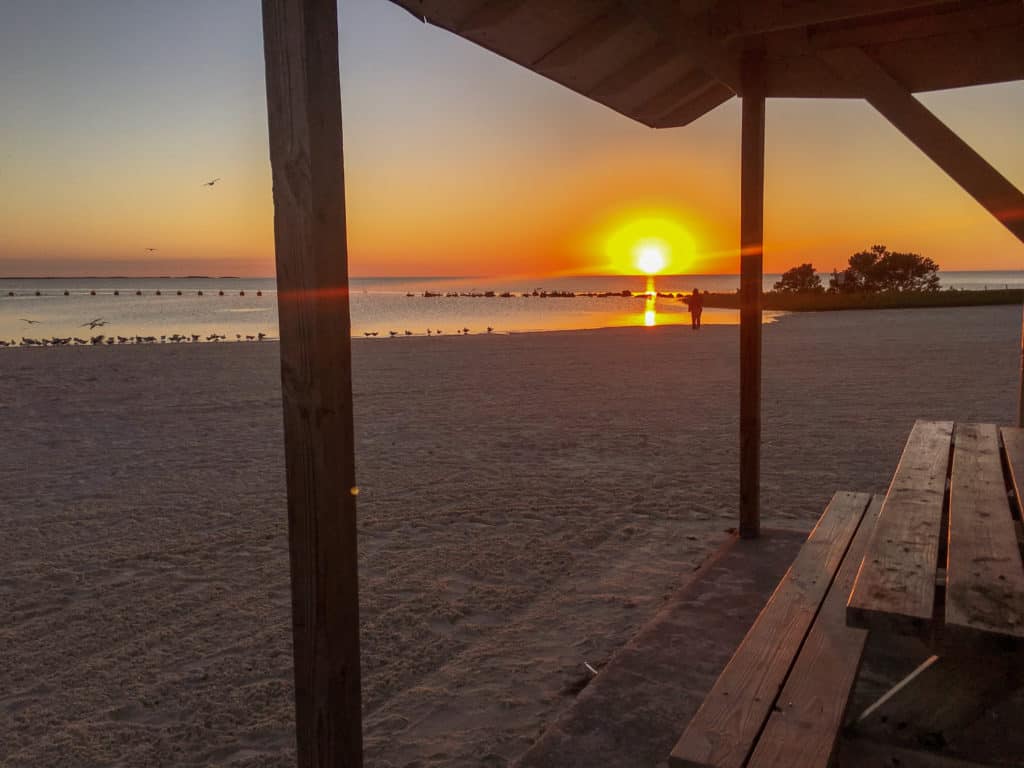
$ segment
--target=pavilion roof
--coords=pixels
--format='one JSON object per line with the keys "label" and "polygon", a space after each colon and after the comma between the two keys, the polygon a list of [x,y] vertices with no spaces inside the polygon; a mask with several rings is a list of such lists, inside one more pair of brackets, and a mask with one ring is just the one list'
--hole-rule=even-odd
{"label": "pavilion roof", "polygon": [[861,98],[857,83],[837,73],[826,62],[828,50],[860,48],[909,91],[917,92],[1024,79],[1024,1],[1011,0],[391,0],[425,21],[446,29],[648,126],[669,127],[685,125],[741,92],[740,69],[745,54],[757,51],[767,97]]}

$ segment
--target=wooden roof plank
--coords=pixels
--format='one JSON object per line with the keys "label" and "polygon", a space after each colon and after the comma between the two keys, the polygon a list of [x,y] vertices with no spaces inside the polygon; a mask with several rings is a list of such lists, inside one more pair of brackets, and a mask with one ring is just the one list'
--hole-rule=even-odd
{"label": "wooden roof plank", "polygon": [[997,428],[990,424],[958,424],[956,428],[950,492],[949,532],[945,624],[947,631],[982,632],[1024,638],[1024,568],[1005,487]]}
{"label": "wooden roof plank", "polygon": [[659,128],[680,127],[688,124],[729,100],[735,95],[729,87],[717,81],[713,81],[708,88],[684,104],[672,110],[651,123],[653,127]]}
{"label": "wooden roof plank", "polygon": [[574,31],[554,47],[532,63],[532,67],[543,73],[577,64],[595,50],[621,31],[625,27],[634,20],[618,6],[612,6]]}
{"label": "wooden roof plank", "polygon": [[856,531],[871,497],[867,494],[836,492],[796,559],[709,693],[672,752],[670,762],[673,767],[712,766],[719,768],[740,768],[746,760],[754,741],[768,717],[784,680]]}
{"label": "wooden roof plank", "polygon": [[918,421],[913,427],[883,504],[868,553],[864,558],[847,606],[847,621],[853,626],[872,628],[880,625],[893,630],[912,634],[930,627],[933,619],[936,575],[947,473],[949,468],[953,423]]}
{"label": "wooden roof plank", "polygon": [[766,93],[767,97],[859,98],[856,87],[830,70],[815,54],[816,50],[846,46],[869,47],[869,54],[911,92],[1024,79],[1024,4],[1013,0],[797,0],[754,4],[746,0],[557,0],[391,0],[420,18],[446,29],[644,124],[664,127],[688,123],[729,97],[720,85],[692,97],[682,94],[671,120],[649,104],[669,97],[665,92],[692,70],[699,70],[740,94],[739,63],[746,48],[766,47]]}

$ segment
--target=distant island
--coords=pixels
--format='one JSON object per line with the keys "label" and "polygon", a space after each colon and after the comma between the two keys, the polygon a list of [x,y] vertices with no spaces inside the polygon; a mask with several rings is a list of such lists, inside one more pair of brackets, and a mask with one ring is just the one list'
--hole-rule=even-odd
{"label": "distant island", "polygon": [[[826,289],[812,263],[805,263],[787,270],[762,299],[762,309],[789,312],[869,309],[948,307],[1018,304],[1024,302],[1024,289],[982,290],[940,289],[938,264],[933,260],[915,253],[890,251],[885,245],[874,245],[851,256],[845,269],[841,272],[834,270]],[[740,307],[740,293],[705,293],[704,306],[719,308],[736,309]]]}

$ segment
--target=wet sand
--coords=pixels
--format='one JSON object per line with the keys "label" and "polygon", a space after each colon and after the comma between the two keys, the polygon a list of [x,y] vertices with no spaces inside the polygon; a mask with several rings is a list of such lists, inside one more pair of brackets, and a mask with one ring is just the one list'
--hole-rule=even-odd
{"label": "wet sand", "polygon": [[[368,766],[503,766],[522,753],[572,699],[588,662],[597,667],[628,640],[736,523],[738,332],[735,326],[710,326],[697,333],[679,326],[559,333],[355,341],[366,747]],[[0,650],[6,684],[0,692],[0,764],[14,766],[290,765],[293,761],[289,603],[277,345],[261,344],[0,350],[0,416],[6,449],[0,458]],[[796,314],[765,328],[763,505],[765,525],[808,529],[836,488],[883,491],[915,417],[1007,422],[1015,415],[1021,314],[1018,307]]]}

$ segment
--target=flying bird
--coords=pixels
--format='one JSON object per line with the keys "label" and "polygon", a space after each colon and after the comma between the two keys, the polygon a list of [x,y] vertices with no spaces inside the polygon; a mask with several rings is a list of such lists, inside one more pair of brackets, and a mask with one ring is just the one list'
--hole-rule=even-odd
{"label": "flying bird", "polygon": [[39,321],[25,318],[20,318],[18,319],[24,322],[25,322],[30,325],[34,324],[38,324],[42,322],[43,321]]}
{"label": "flying bird", "polygon": [[106,325],[108,322],[102,318],[97,318],[81,325],[80,327],[88,327],[92,329]]}
{"label": "flying bird", "polygon": [[200,186],[205,186],[212,187],[218,182],[221,180],[219,176],[216,178],[211,180],[207,182],[205,182]]}
{"label": "flying bird", "polygon": [[152,247],[147,247],[144,249],[148,252],[155,252],[159,249]]}

